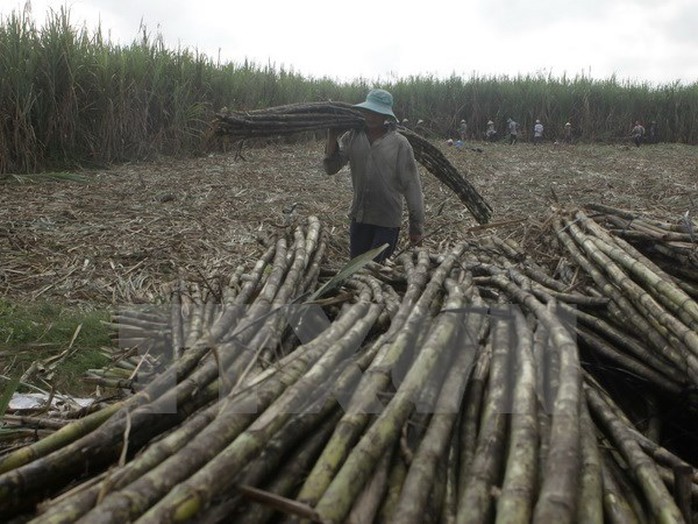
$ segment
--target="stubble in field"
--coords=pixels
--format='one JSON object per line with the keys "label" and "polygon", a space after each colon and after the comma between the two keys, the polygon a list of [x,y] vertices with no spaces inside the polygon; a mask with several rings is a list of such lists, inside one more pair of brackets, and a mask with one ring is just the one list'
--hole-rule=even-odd
{"label": "stubble in field", "polygon": [[[276,144],[242,150],[242,158],[235,153],[217,154],[202,158],[116,166],[108,170],[84,173],[87,184],[60,180],[25,184],[8,179],[0,191],[0,286],[0,296],[18,300],[46,299],[69,303],[116,304],[155,301],[163,284],[176,278],[195,279],[230,273],[236,266],[258,259],[262,238],[300,217],[318,215],[330,236],[327,264],[337,267],[347,260],[347,212],[351,198],[351,186],[347,169],[328,178],[321,165],[323,142],[304,144]],[[462,149],[444,146],[444,154],[471,180],[494,209],[492,228],[482,229],[453,194],[422,168],[426,207],[426,246],[437,251],[457,239],[492,233],[517,241],[534,257],[553,259],[554,241],[542,237],[542,227],[552,207],[569,208],[593,202],[677,218],[694,210],[693,198],[698,187],[698,150],[695,146],[664,144],[637,148],[625,145],[517,145],[469,143]]]}

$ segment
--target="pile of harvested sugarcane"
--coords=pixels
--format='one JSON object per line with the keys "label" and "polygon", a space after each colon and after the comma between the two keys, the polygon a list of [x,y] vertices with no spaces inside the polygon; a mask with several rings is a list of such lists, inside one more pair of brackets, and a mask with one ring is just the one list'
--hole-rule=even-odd
{"label": "pile of harvested sugarcane", "polygon": [[[293,104],[243,112],[222,111],[216,114],[215,130],[218,135],[227,135],[241,139],[290,135],[303,132],[323,130],[328,128],[349,129],[361,128],[365,122],[361,113],[348,104],[339,102],[315,102],[317,103]],[[397,126],[398,131],[405,136],[413,147],[416,160],[457,195],[479,223],[488,223],[492,214],[492,209],[468,179],[457,170],[438,148],[424,138],[403,126]]]}
{"label": "pile of harvested sugarcane", "polygon": [[92,382],[133,390],[124,399],[66,425],[46,429],[43,439],[0,456],[0,516],[40,522],[297,522],[562,522],[685,522],[695,518],[698,507],[698,476],[695,466],[696,435],[683,435],[683,448],[671,433],[670,409],[696,410],[695,299],[683,291],[680,277],[665,271],[607,227],[610,211],[595,216],[589,209],[556,213],[549,223],[562,252],[579,269],[569,278],[558,278],[515,245],[495,237],[460,242],[441,254],[416,249],[381,267],[361,258],[334,275],[322,267],[325,239],[321,225],[314,217],[273,241],[252,268],[238,268],[214,283],[174,285],[167,309],[120,313],[116,319],[125,345],[138,351],[117,355],[116,374],[92,372]]}

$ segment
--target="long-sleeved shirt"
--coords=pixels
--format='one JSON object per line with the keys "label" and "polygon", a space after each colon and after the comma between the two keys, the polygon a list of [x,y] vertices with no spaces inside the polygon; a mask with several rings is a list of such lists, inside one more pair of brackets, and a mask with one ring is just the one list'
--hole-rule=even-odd
{"label": "long-sleeved shirt", "polygon": [[410,234],[422,235],[424,226],[424,209],[422,188],[412,147],[404,136],[393,130],[371,143],[364,131],[355,130],[345,133],[339,140],[339,146],[335,153],[324,159],[324,166],[328,175],[337,173],[346,163],[350,165],[353,188],[353,199],[349,214],[350,218],[357,222],[385,227],[400,227],[402,221],[403,197],[407,204]]}
{"label": "long-sleeved shirt", "polygon": [[638,124],[633,127],[632,132],[632,136],[637,137],[643,137],[645,133],[645,130],[643,126]]}

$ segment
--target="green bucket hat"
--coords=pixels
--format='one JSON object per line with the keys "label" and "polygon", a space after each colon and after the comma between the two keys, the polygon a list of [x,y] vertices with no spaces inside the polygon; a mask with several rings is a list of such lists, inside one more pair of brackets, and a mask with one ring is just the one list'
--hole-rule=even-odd
{"label": "green bucket hat", "polygon": [[377,113],[392,117],[393,119],[398,120],[392,110],[393,98],[389,92],[381,89],[371,89],[368,94],[365,101],[359,104],[354,105],[353,107],[366,109]]}

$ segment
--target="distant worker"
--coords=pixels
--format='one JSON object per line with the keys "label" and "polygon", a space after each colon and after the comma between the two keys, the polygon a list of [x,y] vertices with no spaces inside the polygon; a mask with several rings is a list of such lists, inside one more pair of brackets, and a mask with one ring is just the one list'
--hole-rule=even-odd
{"label": "distant worker", "polygon": [[516,143],[518,139],[518,130],[519,126],[518,123],[511,118],[507,119],[507,128],[509,136],[509,142],[511,146]]}
{"label": "distant worker", "polygon": [[634,142],[637,147],[640,146],[644,139],[645,132],[645,128],[641,125],[640,121],[636,121],[634,127],[632,128],[631,135]]}
{"label": "distant worker", "polygon": [[401,120],[401,125],[406,128],[409,128],[409,120],[407,118],[403,118],[402,122]]}
{"label": "distant worker", "polygon": [[563,141],[568,144],[572,144],[572,126],[570,122],[566,122],[564,126]]}
{"label": "distant worker", "polygon": [[458,130],[460,138],[461,141],[465,142],[467,137],[467,123],[463,118],[460,122]]}
{"label": "distant worker", "polygon": [[493,121],[489,120],[487,123],[487,129],[485,133],[485,137],[487,141],[493,142],[496,141],[497,137],[497,132],[495,128],[495,125]]}
{"label": "distant worker", "polygon": [[649,125],[647,131],[647,142],[655,144],[659,142],[657,121],[652,120]]}
{"label": "distant worker", "polygon": [[544,127],[540,121],[541,120],[536,120],[535,123],[533,130],[534,132],[533,139],[534,145],[536,145],[542,143],[543,139],[543,137]]}

